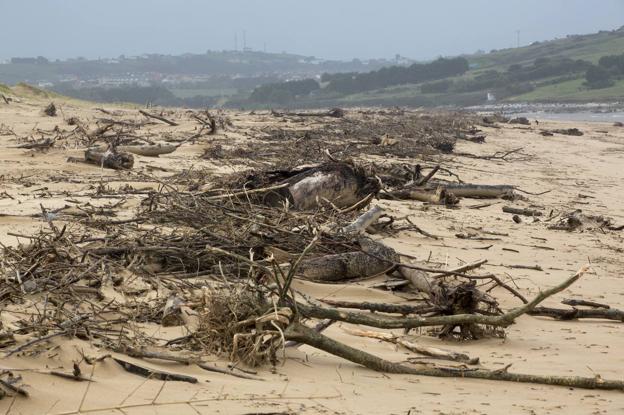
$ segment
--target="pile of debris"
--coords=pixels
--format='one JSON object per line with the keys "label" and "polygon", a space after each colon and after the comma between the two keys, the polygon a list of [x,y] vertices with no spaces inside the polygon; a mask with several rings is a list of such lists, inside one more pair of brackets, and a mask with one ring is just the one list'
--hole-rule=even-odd
{"label": "pile of debris", "polygon": [[[17,235],[27,242],[2,249],[3,277],[0,281],[0,307],[11,312],[33,307],[44,312],[1,322],[0,347],[6,356],[28,352],[57,336],[75,337],[120,354],[180,362],[243,377],[251,377],[241,372],[208,366],[200,357],[210,352],[244,365],[277,364],[286,347],[306,344],[378,371],[416,375],[489,379],[587,388],[624,390],[624,382],[597,378],[529,375],[479,367],[477,358],[436,348],[427,348],[401,336],[369,330],[351,330],[354,335],[384,339],[417,353],[461,363],[456,367],[393,363],[325,336],[322,331],[336,320],[379,329],[429,328],[436,336],[466,340],[505,335],[504,329],[525,313],[561,318],[584,318],[584,313],[571,314],[538,307],[543,300],[569,287],[588,270],[585,266],[569,278],[529,300],[495,274],[474,274],[484,260],[445,270],[414,261],[379,241],[376,236],[407,229],[424,232],[407,218],[394,218],[374,203],[375,198],[408,199],[453,207],[463,198],[518,198],[514,186],[483,186],[433,178],[443,167],[399,164],[384,167],[356,162],[340,155],[382,154],[397,145],[397,155],[424,143],[441,151],[451,150],[427,141],[432,137],[437,144],[456,139],[457,133],[476,134],[468,118],[373,115],[364,123],[353,123],[345,114],[334,111],[324,115],[332,123],[309,131],[303,141],[320,141],[320,147],[342,145],[343,151],[298,156],[317,163],[291,169],[287,146],[274,141],[292,140],[293,130],[281,131],[285,138],[266,138],[285,165],[214,178],[191,173],[158,179],[159,189],[146,192],[134,218],[116,219],[117,205],[62,220],[42,208],[41,215],[48,227],[36,235]],[[419,300],[402,305],[371,302],[359,303],[316,299],[292,287],[296,279],[325,283],[354,281],[386,274],[387,280],[377,288],[417,292]],[[105,135],[118,121],[96,134],[82,134],[86,144],[103,139],[114,145],[98,155],[90,148],[86,160],[111,168],[132,168],[132,158],[119,150],[122,145],[129,151],[128,134]],[[185,335],[164,341],[136,329],[137,322],[185,327]],[[152,370],[114,357],[124,369],[143,377],[196,382],[194,377]],[[517,297],[519,306],[505,311],[490,291],[497,286]],[[9,393],[27,393],[18,380],[0,378],[0,388]],[[373,141],[382,131],[392,131],[397,143],[386,146]],[[49,374],[83,381],[79,365],[71,373],[59,372]],[[623,313],[612,309],[599,318],[624,321]],[[201,118],[209,134],[219,122]],[[149,116],[170,124],[176,122],[159,114]],[[31,337],[18,345],[15,335]],[[277,114],[280,118],[306,116]]]}

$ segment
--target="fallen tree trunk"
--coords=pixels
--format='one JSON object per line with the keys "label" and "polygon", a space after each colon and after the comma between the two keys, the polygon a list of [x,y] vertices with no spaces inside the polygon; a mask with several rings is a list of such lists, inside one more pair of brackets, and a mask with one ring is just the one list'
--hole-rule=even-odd
{"label": "fallen tree trunk", "polygon": [[459,184],[435,183],[439,186],[452,193],[457,197],[474,198],[500,198],[513,196],[514,187],[509,185],[490,185],[468,184]]}
{"label": "fallen tree trunk", "polygon": [[127,153],[120,153],[110,150],[103,151],[98,149],[87,149],[85,152],[85,160],[90,163],[100,166],[113,169],[131,169],[134,163],[134,159],[132,155]]}
{"label": "fallen tree trunk", "polygon": [[117,149],[121,151],[148,157],[158,157],[159,155],[173,153],[179,146],[168,144],[158,144],[153,144],[135,146],[137,145],[126,145],[118,146]]}
{"label": "fallen tree trunk", "polygon": [[279,206],[287,201],[290,205],[299,210],[308,210],[316,208],[324,202],[328,202],[339,208],[344,208],[352,206],[370,194],[376,195],[380,189],[380,183],[373,177],[369,177],[362,169],[347,163],[337,162],[331,162],[310,168],[277,184],[288,184],[284,188],[266,193],[263,198],[264,202],[272,206]]}
{"label": "fallen tree trunk", "polygon": [[580,309],[574,308],[568,309],[545,307],[537,307],[527,313],[534,316],[542,316],[554,318],[558,320],[596,319],[604,319],[624,322],[624,311],[616,309]]}
{"label": "fallen tree trunk", "polygon": [[392,268],[399,259],[398,254],[392,249],[382,244],[378,243],[366,238],[362,238],[359,242],[363,251],[350,252],[319,257],[308,259],[304,259],[300,262],[297,274],[302,276],[306,279],[313,281],[326,282],[333,282],[346,280],[361,277],[367,277],[379,274]]}
{"label": "fallen tree trunk", "polygon": [[492,380],[542,384],[590,389],[617,390],[624,390],[624,382],[620,381],[603,379],[598,376],[591,378],[578,377],[546,376],[510,373],[505,369],[494,370],[482,369],[419,367],[408,366],[388,361],[334,340],[299,323],[293,323],[284,330],[284,337],[288,340],[303,343],[379,372],[440,377],[474,378]]}
{"label": "fallen tree trunk", "polygon": [[441,187],[434,189],[436,190],[423,188],[410,188],[400,189],[387,193],[387,198],[405,200],[415,200],[427,203],[435,204],[454,205],[458,203],[458,200],[454,193],[452,193]]}

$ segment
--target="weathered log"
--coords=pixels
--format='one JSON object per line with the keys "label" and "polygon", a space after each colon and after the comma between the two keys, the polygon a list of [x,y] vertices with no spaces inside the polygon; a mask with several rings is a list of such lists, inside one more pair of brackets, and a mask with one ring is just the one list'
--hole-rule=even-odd
{"label": "weathered log", "polygon": [[398,254],[391,248],[366,238],[361,238],[359,241],[362,251],[350,252],[325,256],[302,260],[297,271],[298,274],[309,280],[323,282],[330,282],[341,281],[361,277],[367,277],[379,274],[393,267],[395,263],[399,260]]}
{"label": "weathered log", "polygon": [[85,152],[85,160],[90,163],[100,166],[113,169],[131,169],[134,163],[134,159],[132,155],[127,153],[121,153],[110,150],[103,151],[99,149],[87,149]]}
{"label": "weathered log", "polygon": [[550,317],[559,320],[595,319],[603,319],[624,322],[624,311],[610,308],[608,309],[579,309],[575,308],[567,309],[547,307],[537,307],[527,313],[534,316],[539,316]]}
{"label": "weathered log", "polygon": [[150,157],[158,157],[159,155],[172,153],[179,147],[171,144],[164,144],[160,143],[158,144],[150,144],[137,146],[129,145],[118,146],[117,148],[119,151],[126,152],[143,156]]}
{"label": "weathered log", "polygon": [[161,324],[166,327],[173,326],[180,326],[183,322],[180,313],[180,309],[184,302],[182,299],[176,296],[170,296],[167,300],[163,309],[162,314]]}
{"label": "weathered log", "polygon": [[307,117],[327,117],[340,118],[344,117],[345,113],[341,108],[333,108],[327,111],[317,112],[282,112],[272,111],[272,115],[278,117],[288,116]]}
{"label": "weathered log", "polygon": [[542,216],[543,214],[541,211],[533,209],[525,208],[518,208],[507,206],[505,206],[501,208],[503,212],[508,213],[514,214],[534,217],[537,216]]}
{"label": "weathered log", "polygon": [[337,162],[331,162],[310,168],[277,184],[287,183],[287,186],[278,190],[269,192],[264,195],[264,202],[273,206],[279,206],[287,200],[295,209],[308,210],[316,208],[326,200],[339,208],[344,208],[352,206],[370,194],[376,195],[380,189],[380,184],[374,177],[370,177],[360,168],[347,163]]}
{"label": "weathered log", "polygon": [[414,188],[399,189],[388,193],[389,198],[404,200],[414,200],[434,204],[443,204],[449,206],[457,204],[459,202],[454,193],[452,193],[441,187],[434,190],[414,187]]}
{"label": "weathered log", "polygon": [[341,229],[342,232],[348,234],[360,234],[365,233],[367,228],[377,221],[383,213],[383,209],[378,206],[373,206],[373,207],[356,219],[355,221]]}
{"label": "weathered log", "polygon": [[490,185],[468,184],[452,184],[436,183],[440,186],[457,197],[474,198],[498,198],[513,196],[514,187],[509,185]]}
{"label": "weathered log", "polygon": [[372,338],[382,340],[402,346],[411,351],[427,356],[440,359],[462,362],[473,365],[479,363],[479,358],[472,358],[465,354],[430,346],[426,346],[415,342],[405,337],[401,337],[390,333],[344,328],[344,330],[351,334],[358,336]]}

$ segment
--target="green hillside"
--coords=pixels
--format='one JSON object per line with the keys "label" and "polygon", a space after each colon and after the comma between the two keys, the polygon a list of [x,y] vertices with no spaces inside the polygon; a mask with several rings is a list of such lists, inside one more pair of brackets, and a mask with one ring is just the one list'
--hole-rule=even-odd
{"label": "green hillside", "polygon": [[620,54],[624,52],[624,28],[614,31],[606,31],[594,34],[582,35],[572,35],[565,38],[542,42],[537,42],[528,46],[500,50],[481,55],[470,55],[466,56],[472,66],[478,69],[499,69],[507,67],[513,64],[524,64],[529,63],[539,58],[566,58],[586,60],[596,64],[601,56]]}
{"label": "green hillside", "polygon": [[[246,103],[252,106],[266,106],[271,104],[306,107],[334,105],[349,106],[376,105],[397,105],[420,106],[454,105],[461,106],[484,104],[489,93],[493,94],[499,102],[577,102],[622,100],[624,96],[624,27],[617,30],[584,35],[571,35],[566,38],[534,43],[523,47],[498,50],[480,54],[464,55],[468,70],[450,76],[430,74],[426,81],[397,80],[400,69],[393,67],[370,73],[350,76],[340,75],[324,75],[325,82],[321,84],[321,89],[308,96],[296,96],[285,102]],[[600,59],[606,56],[612,57],[610,63]],[[274,84],[274,88],[281,89],[280,84]],[[274,94],[283,98],[283,94]]]}

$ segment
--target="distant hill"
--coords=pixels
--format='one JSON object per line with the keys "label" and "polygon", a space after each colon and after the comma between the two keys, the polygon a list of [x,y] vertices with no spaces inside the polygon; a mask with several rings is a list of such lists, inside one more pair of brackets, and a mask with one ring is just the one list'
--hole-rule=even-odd
{"label": "distant hill", "polygon": [[[534,43],[525,47],[512,48],[462,56],[468,62],[469,70],[459,75],[432,77],[433,81],[425,82],[393,82],[392,74],[396,72],[389,68],[370,72],[377,77],[387,73],[388,79],[377,80],[377,84],[385,83],[390,86],[375,89],[366,87],[340,94],[330,84],[308,96],[300,97],[287,103],[288,106],[308,107],[334,105],[339,106],[393,105],[422,106],[452,105],[461,106],[484,104],[488,96],[502,102],[554,102],[616,101],[624,99],[624,27],[617,30],[584,35],[571,35],[566,38]],[[612,59],[621,62],[619,68],[617,63],[610,66],[601,58],[612,55]],[[367,78],[365,73],[354,78]],[[588,80],[588,70],[592,75]],[[332,80],[331,76],[323,77]]]}

